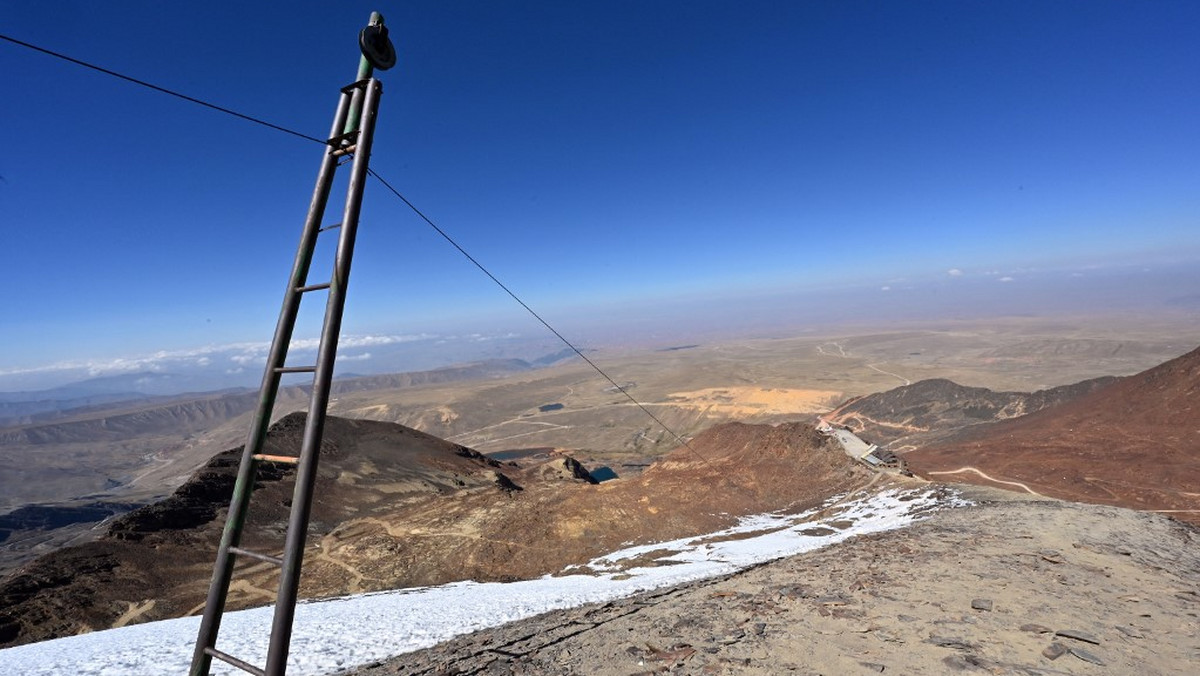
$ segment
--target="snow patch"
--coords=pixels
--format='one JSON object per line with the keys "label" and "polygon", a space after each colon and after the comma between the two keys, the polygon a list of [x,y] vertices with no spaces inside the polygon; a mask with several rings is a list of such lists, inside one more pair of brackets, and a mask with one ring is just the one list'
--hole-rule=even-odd
{"label": "snow patch", "polygon": [[[291,676],[326,674],[378,661],[440,643],[456,636],[551,611],[629,596],[643,591],[731,573],[748,566],[820,548],[855,536],[904,527],[938,509],[964,506],[970,503],[942,488],[917,490],[891,490],[852,499],[841,496],[802,514],[771,513],[745,517],[731,528],[706,535],[622,549],[556,575],[514,583],[462,582],[439,586],[381,592],[303,603],[297,607],[288,667]],[[188,617],[119,628],[0,650],[0,674],[106,676],[144,674],[187,673],[201,618]],[[264,664],[273,608],[264,607],[225,614],[217,647],[260,667]],[[225,664],[214,660],[212,674],[243,674]]]}

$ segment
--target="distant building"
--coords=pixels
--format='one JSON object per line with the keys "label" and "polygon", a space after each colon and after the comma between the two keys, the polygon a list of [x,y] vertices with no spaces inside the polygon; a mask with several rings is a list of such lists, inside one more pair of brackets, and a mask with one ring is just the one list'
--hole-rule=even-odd
{"label": "distant building", "polygon": [[894,469],[902,472],[905,468],[904,460],[890,450],[880,448],[872,444],[870,451],[860,458],[873,468],[881,468]]}

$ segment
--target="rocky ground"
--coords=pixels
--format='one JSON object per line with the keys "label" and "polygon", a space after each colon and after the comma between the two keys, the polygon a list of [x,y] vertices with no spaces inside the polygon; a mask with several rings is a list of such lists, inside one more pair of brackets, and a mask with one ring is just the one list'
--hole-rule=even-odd
{"label": "rocky ground", "polygon": [[866,536],[813,553],[785,559],[722,578],[657,591],[620,601],[552,613],[478,633],[351,672],[358,676],[391,676],[399,674],[850,674],[893,673],[1090,674],[1191,674],[1200,656],[1200,530],[1163,516],[1111,507],[1054,501],[979,487],[963,487],[978,506],[945,511],[907,529]]}

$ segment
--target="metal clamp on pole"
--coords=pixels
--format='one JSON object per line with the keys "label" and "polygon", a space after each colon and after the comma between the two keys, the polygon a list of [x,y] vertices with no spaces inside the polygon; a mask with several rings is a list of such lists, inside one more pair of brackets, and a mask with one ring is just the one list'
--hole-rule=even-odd
{"label": "metal clamp on pole", "polygon": [[[387,70],[395,65],[397,58],[395,49],[388,35],[383,16],[378,12],[372,12],[367,26],[363,28],[359,35],[359,44],[361,55],[356,81],[360,82],[372,78],[374,69]],[[344,133],[349,134],[357,131],[363,98],[363,92],[360,87],[353,95]]]}

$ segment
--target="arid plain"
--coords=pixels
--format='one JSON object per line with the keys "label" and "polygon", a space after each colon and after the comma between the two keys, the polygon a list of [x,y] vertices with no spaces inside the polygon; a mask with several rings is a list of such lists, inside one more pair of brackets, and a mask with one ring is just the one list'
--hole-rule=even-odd
{"label": "arid plain", "polygon": [[[1200,321],[1183,315],[1152,320],[1142,317],[1027,318],[863,327],[638,350],[587,352],[589,357],[666,425],[685,438],[711,425],[732,420],[755,423],[810,422],[846,399],[930,378],[946,378],[961,384],[998,390],[1033,391],[1102,376],[1133,374],[1188,351],[1200,344]],[[587,365],[575,358],[552,368],[516,374],[494,381],[458,382],[415,388],[357,392],[337,397],[330,411],[341,416],[398,422],[488,453],[520,448],[554,447],[571,449],[594,464],[638,464],[678,446],[678,442]]]}
{"label": "arid plain", "polygon": [[[680,442],[647,415],[648,411],[685,439],[716,424],[733,420],[752,423],[811,422],[847,399],[930,378],[947,378],[960,384],[1000,390],[1033,391],[1106,375],[1131,375],[1200,345],[1200,321],[1186,312],[1177,314],[1040,317],[836,327],[743,338],[718,338],[646,347],[589,349],[584,352],[647,410],[643,410],[576,356],[539,369],[513,362],[447,369],[404,377],[376,376],[339,381],[329,412],[342,417],[397,422],[486,453],[563,448],[591,469],[608,467],[621,476],[636,475],[654,459],[678,446]],[[0,512],[38,504],[53,509],[142,503],[167,495],[213,455],[242,443],[254,392],[170,398],[166,401],[77,411],[59,419],[0,428]],[[17,523],[0,549],[0,571],[69,542],[90,539],[98,517],[69,517],[55,527],[22,528]],[[305,393],[294,387],[283,392],[276,417],[305,407]]]}

